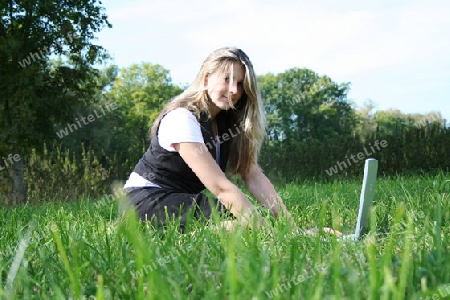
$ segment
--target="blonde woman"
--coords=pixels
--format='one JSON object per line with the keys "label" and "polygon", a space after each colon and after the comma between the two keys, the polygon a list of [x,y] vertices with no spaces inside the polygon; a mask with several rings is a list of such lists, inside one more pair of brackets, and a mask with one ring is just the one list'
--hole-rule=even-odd
{"label": "blonde woman", "polygon": [[[242,50],[226,46],[211,53],[204,62],[194,82],[181,94],[175,97],[162,111],[155,121],[151,131],[151,142],[147,151],[139,161],[124,187],[141,220],[154,220],[158,226],[164,226],[170,219],[179,217],[181,230],[185,227],[188,216],[209,219],[213,209],[217,208],[219,213],[230,213],[237,221],[246,225],[261,224],[263,218],[255,210],[252,203],[242,191],[226,177],[225,172],[227,168],[231,174],[237,174],[241,176],[249,192],[260,204],[271,211],[275,217],[282,215],[291,218],[290,214],[269,180],[263,173],[257,163],[258,154],[265,135],[265,119],[261,97],[257,85],[256,76],[249,58]],[[210,199],[202,192],[206,187],[216,198]]]}

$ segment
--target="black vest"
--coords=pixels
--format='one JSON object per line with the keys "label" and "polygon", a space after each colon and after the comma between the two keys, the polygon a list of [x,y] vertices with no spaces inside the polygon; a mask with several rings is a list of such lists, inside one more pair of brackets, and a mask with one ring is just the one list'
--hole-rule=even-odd
{"label": "black vest", "polygon": [[[197,194],[206,188],[190,168],[184,161],[178,152],[171,152],[166,150],[160,146],[157,137],[159,129],[159,125],[155,135],[151,140],[149,148],[139,161],[135,167],[134,172],[156,184],[164,188],[172,191]],[[206,147],[216,161],[216,146],[220,146],[220,168],[224,173],[227,165],[229,150],[229,141],[224,141],[220,138],[221,144],[216,143],[213,136],[212,123],[210,119],[203,121],[199,120],[202,134]],[[230,128],[228,119],[225,112],[221,111],[216,117],[219,138]]]}

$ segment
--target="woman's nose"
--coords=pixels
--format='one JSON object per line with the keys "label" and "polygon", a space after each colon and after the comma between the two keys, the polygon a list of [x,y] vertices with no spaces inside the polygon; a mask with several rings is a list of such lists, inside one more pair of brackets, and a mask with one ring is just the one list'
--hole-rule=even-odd
{"label": "woman's nose", "polygon": [[238,88],[237,83],[233,83],[230,87],[230,92],[234,94],[237,94],[238,90]]}

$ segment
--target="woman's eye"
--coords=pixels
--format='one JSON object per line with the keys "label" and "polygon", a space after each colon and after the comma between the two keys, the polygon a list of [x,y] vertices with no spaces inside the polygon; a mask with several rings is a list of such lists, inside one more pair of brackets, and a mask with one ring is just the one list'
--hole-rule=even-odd
{"label": "woman's eye", "polygon": [[227,77],[224,79],[227,83],[229,81],[229,77]]}

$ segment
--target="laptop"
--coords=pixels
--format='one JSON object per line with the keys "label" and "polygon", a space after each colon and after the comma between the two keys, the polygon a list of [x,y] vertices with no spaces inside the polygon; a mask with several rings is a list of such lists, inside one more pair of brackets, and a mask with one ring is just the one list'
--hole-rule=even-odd
{"label": "laptop", "polygon": [[378,166],[378,160],[371,158],[365,160],[364,174],[361,192],[360,196],[360,200],[359,211],[355,230],[354,234],[346,235],[342,236],[337,240],[345,240],[358,241],[365,235],[369,232],[370,211],[371,209],[375,193],[376,178],[377,174]]}

